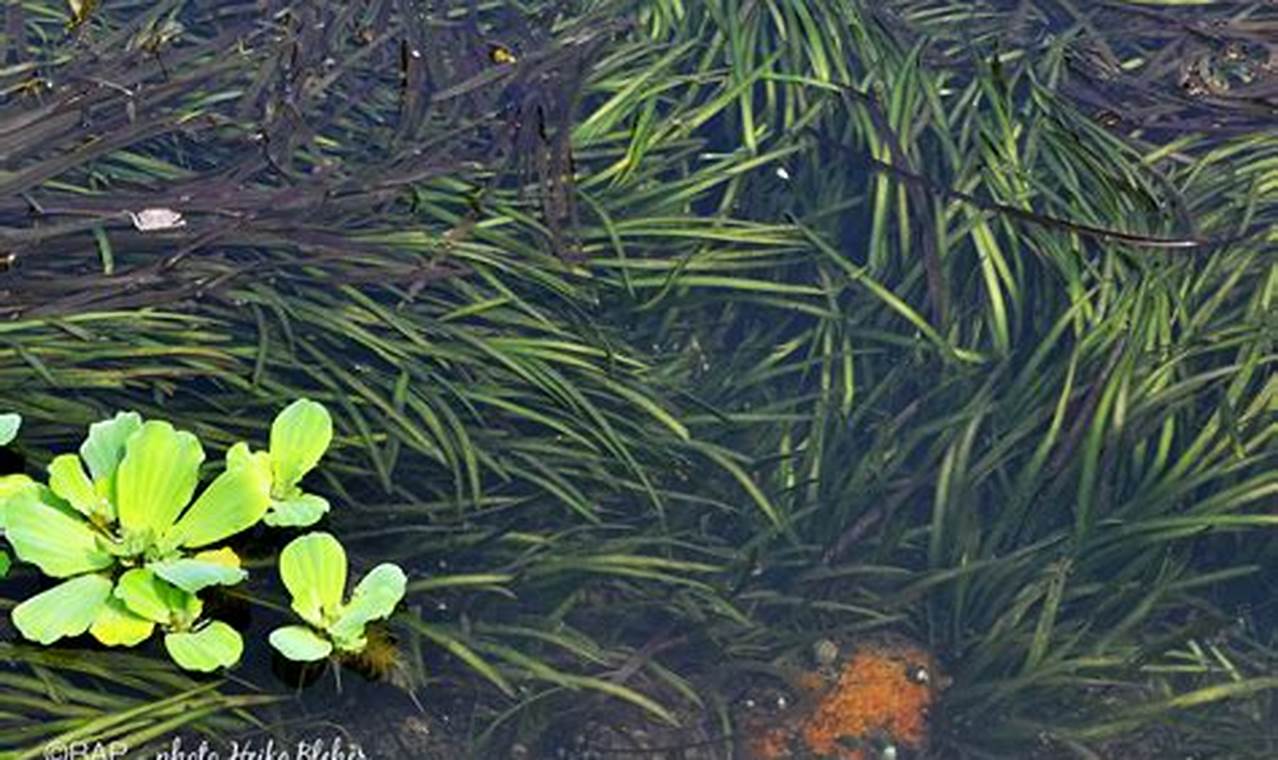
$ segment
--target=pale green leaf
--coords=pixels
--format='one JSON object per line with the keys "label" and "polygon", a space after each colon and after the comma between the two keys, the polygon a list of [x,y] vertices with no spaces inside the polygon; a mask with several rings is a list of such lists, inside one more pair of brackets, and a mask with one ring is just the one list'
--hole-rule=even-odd
{"label": "pale green leaf", "polygon": [[111,597],[106,600],[89,630],[90,634],[100,642],[108,646],[135,646],[149,637],[153,633],[155,622],[133,613],[119,598]]}
{"label": "pale green leaf", "polygon": [[311,494],[302,494],[298,497],[280,501],[273,501],[263,520],[268,525],[274,527],[304,527],[309,526],[320,520],[330,507],[327,500],[319,496]]}
{"label": "pale green leaf", "polygon": [[88,475],[84,471],[80,458],[73,454],[66,454],[55,457],[48,466],[50,489],[58,496],[68,502],[77,511],[87,517],[96,517],[108,523],[114,520],[114,508],[107,499],[99,495]]}
{"label": "pale green leaf", "polygon": [[206,550],[198,552],[193,556],[194,559],[218,564],[232,568],[240,568],[242,564],[240,559],[236,553],[228,547],[224,547],[214,550]]}
{"label": "pale green leaf", "polygon": [[228,470],[256,464],[260,460],[264,461],[269,474],[270,466],[269,452],[253,452],[247,442],[242,441],[235,444],[228,449],[225,459],[225,465]]}
{"label": "pale green leaf", "polygon": [[269,636],[270,644],[285,657],[291,660],[305,662],[323,659],[331,653],[332,645],[307,626],[292,625],[275,629]]}
{"label": "pale green leaf", "polygon": [[117,469],[124,456],[127,441],[142,425],[142,417],[135,412],[119,412],[111,419],[98,422],[90,425],[88,436],[80,447],[80,456],[87,465],[92,479],[109,498],[114,495],[114,480]]}
{"label": "pale green leaf", "polygon": [[169,547],[183,546],[190,547],[205,546],[247,529],[261,520],[270,503],[270,476],[263,468],[242,466],[225,471],[215,479],[162,539],[162,545]]}
{"label": "pale green leaf", "polygon": [[29,491],[38,497],[41,490],[39,484],[26,475],[20,474],[0,476],[0,530],[4,530],[6,523],[7,509],[9,501],[24,491]]}
{"label": "pale green leaf", "polygon": [[200,466],[204,459],[204,453],[197,438],[188,432],[175,430],[169,423],[162,421],[147,421],[127,442],[125,454],[116,474],[116,501],[120,524],[126,531],[140,533],[150,529],[159,537],[173,525],[182,509],[189,503],[197,485]]}
{"label": "pale green leaf", "polygon": [[106,604],[111,592],[112,584],[109,578],[98,573],[80,576],[66,581],[26,600],[12,610],[12,621],[25,638],[47,645],[61,638],[83,634],[90,628]]}
{"label": "pale green leaf", "polygon": [[22,419],[20,415],[16,413],[4,413],[0,415],[0,446],[9,444],[16,436],[21,425]]}
{"label": "pale green leaf", "polygon": [[193,594],[210,585],[234,585],[244,580],[247,576],[247,571],[217,563],[188,558],[176,559],[150,563],[146,566],[157,576],[183,590]]}
{"label": "pale green leaf", "polygon": [[292,596],[292,607],[303,619],[319,628],[323,628],[340,613],[347,574],[347,562],[344,549],[332,535],[320,531],[298,537],[285,546],[279,556],[279,569],[282,580]]}
{"label": "pale green leaf", "polygon": [[38,486],[34,488],[22,488],[5,501],[6,536],[18,558],[36,565],[48,576],[62,578],[109,567],[115,561],[111,554],[101,548],[94,530],[81,518],[44,502]]}
{"label": "pale green leaf", "polygon": [[11,566],[11,561],[7,553],[0,551],[0,579],[6,576]]}
{"label": "pale green leaf", "polygon": [[363,639],[364,627],[368,622],[388,617],[403,597],[406,589],[406,577],[402,569],[395,564],[385,563],[374,568],[357,584],[349,604],[345,606],[337,620],[328,630],[340,648],[351,648],[345,644]]}
{"label": "pale green leaf", "polygon": [[127,571],[119,578],[114,591],[114,596],[124,602],[128,609],[137,615],[162,625],[182,628],[197,619],[202,611],[202,602],[195,596],[156,576],[149,568],[135,568]]}
{"label": "pale green leaf", "polygon": [[167,634],[164,639],[165,647],[172,659],[182,668],[202,672],[209,672],[221,667],[229,667],[239,661],[243,650],[243,642],[240,634],[223,621],[213,621],[196,632],[180,632]]}
{"label": "pale green leaf", "polygon": [[277,496],[285,496],[317,463],[330,444],[333,432],[332,421],[327,409],[320,403],[306,399],[299,399],[288,406],[276,417],[271,428],[269,449],[275,481],[274,492]]}

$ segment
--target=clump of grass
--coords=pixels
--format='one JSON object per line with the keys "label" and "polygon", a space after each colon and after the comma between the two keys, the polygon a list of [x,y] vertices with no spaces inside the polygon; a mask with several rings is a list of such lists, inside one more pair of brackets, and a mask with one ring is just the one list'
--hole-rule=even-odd
{"label": "clump of grass", "polygon": [[[1265,565],[1273,490],[1272,263],[1266,256],[1275,142],[1266,135],[1114,133],[1061,97],[1062,48],[989,62],[978,26],[960,51],[943,30],[994,16],[893,4],[910,29],[862,3],[650,3],[511,8],[466,3],[430,12],[377,3],[322,9],[280,3],[271,19],[177,11],[184,33],[153,48],[114,44],[162,26],[175,5],[136,14],[107,5],[65,36],[57,10],[24,18],[30,39],[12,76],[54,81],[0,111],[0,139],[22,158],[5,178],[0,235],[16,254],[0,281],[0,396],[27,419],[23,448],[36,461],[110,407],[175,418],[210,442],[260,436],[266,409],[303,393],[334,409],[338,432],[325,492],[345,507],[332,515],[355,552],[411,570],[406,613],[391,620],[409,685],[440,698],[462,692],[481,748],[546,737],[617,698],[656,721],[688,723],[709,712],[719,736],[733,729],[722,673],[808,646],[817,635],[900,631],[929,646],[956,680],[938,702],[933,743],[941,753],[984,758],[1040,746],[1085,755],[1139,741],[1239,755],[1266,744],[1272,654],[1263,636],[1231,622]],[[188,226],[159,234],[134,230],[122,210],[180,210]],[[278,589],[257,586],[253,602],[283,605]],[[242,39],[240,57],[216,59],[228,39]]]}

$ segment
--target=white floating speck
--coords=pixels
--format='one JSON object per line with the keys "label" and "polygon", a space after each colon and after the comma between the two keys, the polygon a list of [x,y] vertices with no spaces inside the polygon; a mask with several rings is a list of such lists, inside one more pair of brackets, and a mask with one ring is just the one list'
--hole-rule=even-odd
{"label": "white floating speck", "polygon": [[168,208],[148,208],[138,212],[129,211],[128,213],[136,229],[143,232],[162,231],[184,227],[186,223],[181,213]]}

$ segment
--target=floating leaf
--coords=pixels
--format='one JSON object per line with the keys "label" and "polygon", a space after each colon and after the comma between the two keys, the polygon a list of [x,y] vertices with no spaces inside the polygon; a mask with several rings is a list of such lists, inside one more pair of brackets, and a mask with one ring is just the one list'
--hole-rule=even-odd
{"label": "floating leaf", "polygon": [[267,525],[274,527],[307,527],[321,519],[330,508],[328,501],[320,496],[309,494],[303,494],[298,497],[281,501],[273,501],[263,520]]}
{"label": "floating leaf", "polygon": [[0,446],[9,444],[16,436],[21,425],[22,419],[20,415],[16,413],[4,413],[0,415]]}
{"label": "floating leaf", "polygon": [[304,620],[322,629],[326,622],[336,617],[341,612],[341,598],[345,589],[347,566],[345,551],[337,540],[329,533],[317,532],[298,537],[285,546],[279,557],[279,569],[282,580],[292,596],[292,607]]}
{"label": "floating leaf", "polygon": [[221,667],[228,667],[235,664],[240,659],[243,649],[243,642],[239,633],[223,621],[213,621],[200,630],[193,632],[179,632],[166,634],[164,641],[165,647],[172,658],[181,668],[202,672],[209,672]]}
{"label": "floating leaf", "polygon": [[124,456],[127,440],[142,427],[142,417],[135,412],[119,412],[112,419],[93,423],[89,428],[89,433],[79,450],[80,456],[88,467],[91,478],[100,492],[110,498],[114,497],[114,480],[117,469]]}
{"label": "floating leaf", "polygon": [[199,468],[204,459],[204,453],[197,438],[188,432],[175,430],[168,422],[148,420],[128,441],[125,454],[116,474],[117,505],[120,523],[127,532],[139,532],[150,529],[158,536],[172,526],[181,511],[190,501],[198,482]]}
{"label": "floating leaf", "polygon": [[211,585],[234,585],[244,580],[247,576],[247,572],[237,567],[231,567],[224,564],[204,561],[192,558],[180,558],[147,564],[147,566],[155,575],[183,590],[193,594]]}
{"label": "floating leaf", "polygon": [[275,483],[275,495],[285,497],[307,472],[313,468],[331,443],[333,431],[331,418],[326,408],[320,403],[306,399],[298,399],[285,408],[275,419],[271,427],[269,452],[272,460]]}
{"label": "floating leaf", "polygon": [[114,508],[108,500],[99,495],[93,483],[85,472],[80,458],[73,454],[65,454],[54,458],[48,467],[50,489],[57,495],[72,505],[76,510],[86,517],[99,519],[108,522],[114,520]]}
{"label": "floating leaf", "polygon": [[385,563],[372,569],[356,586],[349,604],[345,606],[337,621],[328,629],[340,649],[358,649],[364,647],[363,632],[367,622],[388,617],[406,593],[406,577],[402,569],[395,564]]}
{"label": "floating leaf", "polygon": [[270,504],[270,475],[263,468],[243,466],[226,470],[209,485],[197,500],[169,530],[161,542],[164,547],[198,547],[210,544],[247,529],[261,520]]}
{"label": "floating leaf", "polygon": [[28,476],[21,474],[0,476],[0,530],[5,529],[8,502],[22,492],[29,491],[38,499],[41,487]]}
{"label": "floating leaf", "polygon": [[155,623],[132,612],[119,598],[110,597],[106,601],[90,628],[89,633],[100,642],[108,646],[134,646],[149,638],[154,629]]}
{"label": "floating leaf", "polygon": [[184,627],[198,618],[202,610],[202,602],[194,595],[180,589],[155,575],[152,570],[145,568],[134,568],[125,572],[117,582],[113,595],[124,602],[130,611],[144,618],[160,624]]}
{"label": "floating leaf", "polygon": [[5,500],[6,535],[18,558],[36,565],[49,577],[63,578],[105,568],[114,564],[114,557],[100,546],[97,534],[79,517],[43,502],[39,486],[32,488],[22,488]]}
{"label": "floating leaf", "polygon": [[292,625],[275,629],[269,636],[269,641],[282,655],[291,660],[306,662],[318,660],[328,656],[333,648],[331,644],[306,626]]}
{"label": "floating leaf", "polygon": [[105,606],[112,589],[111,579],[99,574],[89,574],[71,579],[26,600],[13,609],[12,618],[14,624],[25,638],[47,645],[61,638],[83,634],[91,627]]}

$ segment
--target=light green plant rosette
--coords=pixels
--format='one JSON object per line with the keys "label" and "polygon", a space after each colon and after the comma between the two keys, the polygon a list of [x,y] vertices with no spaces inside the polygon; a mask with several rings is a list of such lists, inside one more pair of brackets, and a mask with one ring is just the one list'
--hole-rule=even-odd
{"label": "light green plant rosette", "polygon": [[4,500],[6,536],[18,557],[39,567],[46,575],[66,581],[19,604],[12,612],[13,622],[24,637],[47,645],[61,638],[88,632],[105,645],[134,645],[148,638],[158,625],[165,633],[165,646],[173,660],[186,669],[208,671],[237,662],[243,649],[240,637],[226,622],[201,620],[202,604],[195,594],[209,585],[238,583],[247,576],[235,554],[228,548],[210,550],[205,548],[261,521],[269,504],[270,472],[266,456],[244,459],[222,472],[192,503],[205,455],[197,437],[162,421],[145,421],[130,411],[93,425],[78,454],[59,455],[50,464],[48,486],[30,482],[17,488]]}
{"label": "light green plant rosette", "polygon": [[[276,527],[305,527],[316,523],[330,508],[328,502],[320,496],[303,492],[298,485],[304,476],[314,468],[331,443],[333,432],[331,417],[322,403],[300,398],[283,410],[271,425],[269,450],[265,454],[269,458],[271,477],[270,506],[264,518],[265,524]],[[228,467],[253,455],[246,443],[238,443],[228,453]]]}
{"label": "light green plant rosette", "polygon": [[376,566],[355,586],[349,602],[342,603],[347,581],[347,557],[341,544],[329,533],[315,532],[298,537],[283,549],[279,558],[280,575],[292,598],[292,608],[308,625],[292,625],[279,628],[270,633],[269,641],[283,656],[296,661],[315,661],[327,657],[335,650],[340,654],[357,654],[366,647],[365,627],[369,622],[388,617],[405,594],[406,576],[398,565],[387,563]]}

